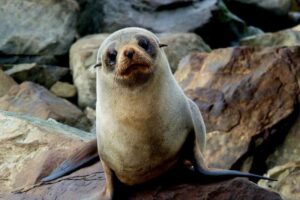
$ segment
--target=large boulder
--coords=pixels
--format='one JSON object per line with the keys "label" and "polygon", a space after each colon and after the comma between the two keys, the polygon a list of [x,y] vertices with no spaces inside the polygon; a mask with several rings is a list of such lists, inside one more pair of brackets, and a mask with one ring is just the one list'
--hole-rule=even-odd
{"label": "large boulder", "polygon": [[[89,167],[81,169],[69,175],[50,182],[44,185],[38,185],[34,186],[40,179],[48,174],[70,155],[88,141],[94,138],[94,135],[63,125],[52,120],[42,120],[10,112],[0,111],[0,129],[2,130],[0,134],[0,199],[15,200],[43,199],[48,200],[55,199],[59,200],[66,199],[89,199],[99,194],[105,183],[104,173],[99,162]],[[154,182],[136,187],[129,187],[125,189],[130,199],[154,199],[164,200],[176,197],[179,199],[185,198],[192,199],[228,200],[233,198],[248,200],[282,200],[278,194],[261,188],[245,179],[238,178],[224,181],[217,181],[202,179],[196,176],[191,172],[180,170],[176,170]]]}
{"label": "large boulder", "polygon": [[7,75],[0,69],[0,97],[4,95],[9,91],[11,87],[17,85],[17,84],[12,78]]}
{"label": "large boulder", "polygon": [[[78,92],[78,99],[79,105],[83,107],[86,106],[95,107],[96,95],[95,83],[96,81],[95,73],[94,73],[89,69],[91,65],[95,64],[96,61],[97,51],[102,42],[109,34],[97,34],[93,35],[87,36],[79,40],[74,44],[72,45],[70,53],[70,66],[72,70],[73,80]],[[202,39],[198,35],[191,33],[164,33],[158,35],[162,43],[168,44],[168,47],[165,47],[165,51],[170,61],[170,64],[172,71],[176,71],[179,60],[186,55],[191,52],[196,51],[211,51],[208,45],[204,43]]]}
{"label": "large boulder", "polygon": [[[72,0],[64,0],[60,1],[54,0],[42,0],[44,1],[34,0],[13,1],[7,0],[0,0],[1,7],[0,10],[0,17],[1,21],[0,28],[0,54],[4,55],[2,61],[2,56],[0,59],[0,63],[11,63],[18,56],[30,58],[30,57],[35,58],[41,56],[51,57],[66,54],[75,38],[76,30],[76,21],[78,5],[76,1]],[[9,59],[10,55],[12,60]]]}
{"label": "large boulder", "polygon": [[53,120],[43,120],[19,114],[2,111],[0,109],[0,180],[0,194],[12,191],[20,187],[30,186],[42,177],[48,174],[61,162],[77,148],[94,137],[94,135],[59,123]]}
{"label": "large boulder", "polygon": [[[241,167],[241,165],[247,158],[252,157],[252,166],[265,166],[263,164],[271,152],[278,143],[282,142],[282,138],[287,134],[288,127],[293,119],[293,114],[298,103],[299,87],[298,83],[300,68],[300,47],[262,48],[236,47],[234,48],[219,49],[208,53],[193,53],[182,60],[178,70],[175,75],[179,83],[189,97],[196,102],[202,112],[208,131],[215,131],[208,134],[206,157],[210,166],[221,168]],[[262,173],[264,168],[263,167],[256,169]]]}
{"label": "large boulder", "polygon": [[39,85],[35,84],[31,82],[25,82],[20,85],[13,86],[6,94],[0,98],[0,109],[13,112],[23,113],[31,116],[36,117],[43,119],[47,119],[51,118],[69,125],[77,127],[85,130],[89,129],[89,122],[82,111],[76,107],[76,106],[64,99],[57,97],[45,88]]}
{"label": "large boulder", "polygon": [[[78,29],[81,34],[87,34],[103,32],[112,32],[125,27],[143,27],[157,33],[168,32],[188,32],[197,31],[206,40],[215,47],[223,46],[227,46],[241,37],[250,33],[244,21],[240,19],[228,10],[221,0],[179,0],[157,1],[142,1],[132,0],[128,1],[108,0],[97,1],[95,0],[79,0],[81,8],[81,13],[79,19]],[[221,35],[219,30],[223,30]]]}
{"label": "large boulder", "polygon": [[145,27],[154,32],[184,32],[193,31],[209,21],[212,16],[212,12],[218,10],[218,0],[213,0],[195,1],[189,0],[185,1],[181,0],[161,1],[127,1],[103,0],[103,13],[104,11],[103,29],[108,32],[112,32],[118,29],[130,26]]}
{"label": "large boulder", "polygon": [[290,29],[288,29],[272,33],[268,33],[251,36],[243,38],[240,42],[240,45],[245,46],[266,47],[287,46],[291,46],[300,45],[300,25],[297,26]]}

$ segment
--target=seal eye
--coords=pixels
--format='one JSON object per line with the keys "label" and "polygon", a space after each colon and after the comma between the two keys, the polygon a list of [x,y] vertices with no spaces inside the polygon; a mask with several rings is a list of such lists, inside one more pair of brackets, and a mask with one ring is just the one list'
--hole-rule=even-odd
{"label": "seal eye", "polygon": [[139,46],[143,48],[143,49],[147,51],[149,48],[149,40],[148,39],[144,37],[140,37],[138,43]]}
{"label": "seal eye", "polygon": [[116,63],[117,51],[115,50],[110,50],[112,51],[108,51],[107,55],[108,59],[108,64],[110,65],[114,65]]}
{"label": "seal eye", "polygon": [[154,46],[153,41],[146,37],[142,35],[139,35],[135,38],[137,38],[137,42],[139,46],[145,50],[150,56],[154,58],[156,54],[155,45]]}

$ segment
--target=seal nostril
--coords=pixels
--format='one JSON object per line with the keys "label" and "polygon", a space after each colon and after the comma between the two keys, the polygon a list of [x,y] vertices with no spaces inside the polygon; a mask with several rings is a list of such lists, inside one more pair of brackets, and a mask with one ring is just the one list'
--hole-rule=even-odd
{"label": "seal nostril", "polygon": [[134,54],[134,51],[132,50],[126,50],[124,53],[126,57],[129,57],[127,58],[132,59]]}

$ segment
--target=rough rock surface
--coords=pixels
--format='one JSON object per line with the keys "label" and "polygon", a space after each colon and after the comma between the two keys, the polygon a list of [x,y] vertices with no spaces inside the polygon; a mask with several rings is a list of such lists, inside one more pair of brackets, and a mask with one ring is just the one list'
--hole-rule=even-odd
{"label": "rough rock surface", "polygon": [[0,109],[3,110],[27,114],[31,116],[36,117],[43,119],[47,119],[51,118],[64,123],[77,127],[84,129],[90,128],[87,120],[82,111],[68,101],[61,98],[57,97],[53,94],[43,87],[38,85],[31,82],[25,82],[20,85],[15,86],[11,88],[7,94],[0,98]]}
{"label": "rough rock surface", "polygon": [[[76,31],[76,24],[77,10],[78,6],[76,1],[72,0],[64,0],[60,1],[54,0],[42,0],[44,1],[34,0],[13,1],[7,0],[0,0],[0,17],[1,21],[0,26],[0,54],[5,55],[8,61],[11,62],[9,57],[22,56],[20,57],[29,56],[46,56],[61,55],[67,53],[75,37]],[[5,58],[1,56],[1,60]]]}
{"label": "rough rock surface", "polygon": [[129,26],[146,27],[154,32],[188,32],[196,29],[210,20],[213,11],[218,9],[217,0],[191,1],[193,0],[183,1],[134,1],[125,1],[103,0],[103,6],[104,18],[103,27],[104,31],[111,32],[121,28],[127,27]]}
{"label": "rough rock surface", "polygon": [[[72,70],[73,80],[78,92],[78,99],[79,105],[83,107],[86,106],[95,107],[96,91],[95,86],[95,82],[96,78],[94,73],[89,69],[91,65],[95,64],[96,61],[97,51],[102,42],[109,34],[96,34],[89,36],[85,37],[79,40],[71,47],[70,56],[70,66]],[[209,51],[210,49],[208,45],[204,43],[202,39],[195,34],[191,33],[166,33],[158,35],[162,43],[168,44],[168,47],[165,47],[165,51],[170,61],[171,68],[173,72],[176,70],[180,59],[184,56],[191,52],[196,51]]]}
{"label": "rough rock surface", "polygon": [[0,97],[6,94],[12,86],[17,85],[17,84],[12,78],[7,75],[0,69]]}
{"label": "rough rock surface", "polygon": [[27,81],[31,81],[32,82],[37,83],[46,87],[49,88],[57,81],[61,79],[63,77],[68,74],[69,70],[68,68],[56,66],[45,65],[41,65],[34,63],[30,63],[26,64],[18,64],[13,66],[9,69],[4,72],[15,79],[14,80],[20,83]]}
{"label": "rough rock surface", "polygon": [[76,94],[76,90],[75,86],[67,82],[61,82],[60,81],[56,82],[51,88],[50,91],[54,93],[56,96],[66,98],[70,98],[75,96]]}
{"label": "rough rock surface", "polygon": [[208,131],[216,131],[208,135],[206,157],[209,164],[214,167],[221,168],[230,168],[252,154],[256,154],[254,162],[264,161],[267,157],[270,150],[268,146],[276,145],[276,137],[287,135],[286,126],[278,123],[283,123],[294,111],[299,91],[300,47],[264,48],[265,49],[245,47],[243,48],[237,47],[216,50],[209,53],[193,53],[183,59],[175,76],[187,95],[196,102],[202,112]]}
{"label": "rough rock surface", "polygon": [[287,46],[293,46],[300,45],[300,25],[297,26],[293,28],[280,31],[273,33],[269,33],[261,34],[244,38],[240,41],[240,45],[246,46],[265,47]]}
{"label": "rough rock surface", "polygon": [[[188,32],[195,31],[200,34],[207,43],[212,47],[221,47],[229,45],[247,33],[248,29],[245,22],[229,11],[225,5],[221,0],[210,0],[194,1],[190,0],[162,1],[125,1],[121,2],[113,0],[103,0],[103,14],[104,12],[103,27],[104,31],[111,32],[124,27],[133,26],[143,27],[157,33],[168,32]],[[222,29],[222,34],[218,31]]]}
{"label": "rough rock surface", "polygon": [[299,200],[300,198],[300,189],[299,185],[300,181],[300,160],[296,161],[298,162],[287,162],[287,163],[283,165],[277,166],[269,170],[267,174],[272,177],[278,180],[279,181],[273,182],[272,182],[261,180],[258,184],[263,187],[269,189],[275,190],[280,193],[285,200]]}
{"label": "rough rock surface", "polygon": [[2,111],[0,109],[0,181],[0,194],[2,194],[13,190],[19,187],[23,187],[27,185],[32,185],[40,176],[44,176],[50,172],[63,160],[75,149],[85,142],[94,137],[94,135],[80,130],[63,125],[53,120],[43,120],[19,114]]}
{"label": "rough rock surface", "polygon": [[[126,191],[119,195],[122,200],[126,194],[129,200],[138,200],[142,199],[149,200],[153,199],[160,200],[176,199],[203,200],[207,199],[212,200],[229,200],[233,199],[254,200],[283,200],[278,194],[261,188],[245,179],[240,178],[232,179],[225,181],[218,181],[196,180],[192,176],[184,177],[177,173],[159,180],[152,183],[130,188],[131,187],[125,188]],[[26,192],[17,194],[10,194],[3,196],[7,200],[21,200],[43,199],[48,200],[55,199],[59,200],[70,199],[78,200],[83,199],[89,199],[97,196],[104,186],[104,175],[101,167],[99,163],[97,163],[90,167],[82,169],[70,175],[57,180],[52,183],[32,189]]]}

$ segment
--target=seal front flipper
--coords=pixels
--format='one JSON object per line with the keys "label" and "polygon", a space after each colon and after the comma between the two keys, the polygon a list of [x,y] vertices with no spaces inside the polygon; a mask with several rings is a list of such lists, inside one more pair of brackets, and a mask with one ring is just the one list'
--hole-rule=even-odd
{"label": "seal front flipper", "polygon": [[202,176],[206,176],[218,178],[245,177],[275,181],[277,180],[273,179],[267,177],[254,174],[250,173],[243,172],[235,170],[212,170],[207,167],[206,166],[204,161],[202,152],[203,152],[205,148],[205,144],[206,130],[203,119],[197,105],[192,101],[193,100],[188,99],[191,111],[191,116],[193,124],[194,131],[193,131],[195,135],[194,134],[193,140],[194,138],[193,154],[192,163],[196,172],[197,172]]}
{"label": "seal front flipper", "polygon": [[97,148],[97,140],[95,139],[87,143],[81,148],[77,151],[73,152],[75,153],[70,156],[70,158],[65,161],[59,166],[54,170],[51,173],[51,174],[41,180],[41,182],[48,182],[69,174],[86,165],[94,163],[98,161],[99,159]]}

